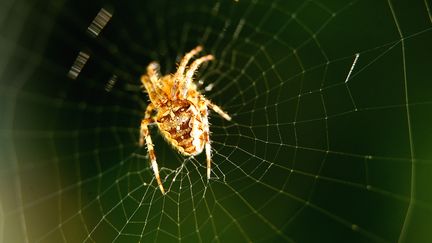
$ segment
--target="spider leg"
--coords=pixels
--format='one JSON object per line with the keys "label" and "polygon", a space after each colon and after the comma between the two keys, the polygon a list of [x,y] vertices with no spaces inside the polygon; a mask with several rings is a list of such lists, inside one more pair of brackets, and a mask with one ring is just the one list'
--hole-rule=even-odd
{"label": "spider leg", "polygon": [[203,49],[202,46],[199,45],[186,54],[182,59],[176,73],[175,72],[174,79],[174,83],[172,87],[171,94],[172,97],[175,97],[175,95],[179,81],[179,77],[183,76],[187,65],[191,58],[198,53]]}
{"label": "spider leg", "polygon": [[144,119],[143,119],[141,123],[140,136],[140,140],[139,142],[140,146],[144,146],[144,139],[147,146],[148,151],[151,162],[151,165],[156,179],[162,194],[166,194],[160,178],[159,172],[158,165],[156,161],[156,158],[152,141],[150,134],[149,135],[148,125],[152,124],[154,121],[151,117],[151,115],[155,107],[151,104],[149,104],[146,110]]}
{"label": "spider leg", "polygon": [[[156,62],[152,62],[147,68],[147,74],[141,76],[141,81],[148,94],[150,99],[153,104],[159,104],[160,102],[163,98],[160,93],[159,91],[158,93],[159,88],[154,83],[158,81],[159,75],[157,71],[158,70],[151,66]],[[156,81],[152,81],[152,79],[154,80]]]}
{"label": "spider leg", "polygon": [[205,119],[203,121],[204,129],[205,143],[205,147],[207,166],[207,179],[210,179],[211,173],[211,154],[210,135],[209,126],[207,114],[207,109],[205,109],[205,116],[204,114]]}
{"label": "spider leg", "polygon": [[147,74],[149,77],[151,82],[155,85],[159,85],[157,81],[160,79],[161,75],[160,70],[160,66],[158,62],[152,61],[147,67]]}
{"label": "spider leg", "polygon": [[202,63],[215,59],[213,55],[207,55],[195,60],[191,65],[187,72],[185,76],[185,82],[182,86],[182,93],[183,98],[187,96],[186,95],[192,80],[192,78],[196,71]]}
{"label": "spider leg", "polygon": [[154,122],[153,118],[151,116],[155,108],[153,104],[151,102],[147,107],[145,113],[145,115],[141,122],[140,133],[139,145],[141,146],[145,145],[144,144],[146,133],[148,136],[148,127],[146,126],[153,124]]}
{"label": "spider leg", "polygon": [[[205,148],[206,152],[207,168],[207,179],[210,179],[211,173],[211,148],[210,141],[206,142]],[[207,135],[208,137],[208,134]]]}
{"label": "spider leg", "polygon": [[214,111],[224,118],[225,119],[229,121],[232,119],[227,113],[223,111],[220,107],[215,104],[214,104],[209,100],[204,98],[205,101],[208,107],[209,107]]}

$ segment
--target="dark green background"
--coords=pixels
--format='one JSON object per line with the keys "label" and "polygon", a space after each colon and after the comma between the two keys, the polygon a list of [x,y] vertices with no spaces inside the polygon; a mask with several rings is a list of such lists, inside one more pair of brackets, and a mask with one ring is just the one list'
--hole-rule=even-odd
{"label": "dark green background", "polygon": [[[432,179],[432,78],[432,21],[429,1],[383,1],[361,0],[349,2],[325,0],[307,1],[226,0],[222,1],[51,1],[1,0],[0,8],[0,242],[179,242],[256,242],[432,242]],[[174,152],[152,127],[158,161],[168,194],[162,197],[146,159],[146,150],[137,146],[139,124],[148,101],[147,95],[140,90],[139,78],[150,61],[159,60],[163,73],[173,72],[180,57],[199,43],[217,60],[202,67],[197,75],[205,84],[214,83],[214,88],[205,95],[234,117],[230,123],[212,113],[213,180],[205,180],[205,157],[185,158]],[[113,18],[98,38],[92,38],[85,30],[102,6],[113,12]],[[92,56],[77,80],[68,79],[67,73],[80,49]],[[105,85],[114,73],[119,78],[111,92],[105,92]],[[356,53],[361,54],[348,83],[344,83]]]}

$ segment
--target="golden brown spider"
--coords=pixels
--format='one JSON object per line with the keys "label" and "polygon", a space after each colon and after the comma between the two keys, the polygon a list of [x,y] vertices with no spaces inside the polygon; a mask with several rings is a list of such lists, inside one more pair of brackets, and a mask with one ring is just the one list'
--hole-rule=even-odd
{"label": "golden brown spider", "polygon": [[148,125],[156,123],[165,140],[173,146],[177,151],[186,156],[194,156],[200,154],[203,150],[205,144],[207,164],[207,178],[210,178],[211,168],[211,148],[209,134],[208,111],[208,107],[212,109],[227,120],[231,120],[230,116],[198,92],[196,85],[192,82],[192,78],[195,72],[201,64],[214,59],[213,55],[209,55],[196,59],[188,68],[187,65],[192,57],[202,50],[202,46],[198,46],[183,57],[175,74],[169,74],[161,77],[158,62],[151,62],[147,67],[147,74],[141,75],[141,80],[149,96],[151,102],[147,107],[144,118],[141,123],[140,136],[139,145],[143,146],[145,140],[154,173],[161,192],[165,195],[165,191],[160,178],[159,171],[152,141],[149,134]]}

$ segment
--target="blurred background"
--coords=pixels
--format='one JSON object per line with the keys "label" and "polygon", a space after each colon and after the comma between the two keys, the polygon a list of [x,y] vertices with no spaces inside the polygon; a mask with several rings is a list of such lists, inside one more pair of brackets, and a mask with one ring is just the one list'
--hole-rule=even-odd
{"label": "blurred background", "polygon": [[[431,242],[432,208],[432,127],[432,85],[431,81],[432,23],[431,1],[340,1],[322,0],[300,1],[271,0],[101,1],[64,1],[1,0],[0,9],[0,242],[329,242]],[[213,54],[216,59],[200,68],[195,80],[202,93],[229,113],[233,119],[229,122],[214,113],[210,114],[213,161],[212,178],[207,182],[205,156],[184,157],[175,152],[161,137],[155,126],[150,127],[157,158],[167,195],[161,195],[149,164],[146,149],[138,146],[139,125],[149,100],[138,79],[151,61],[158,61],[164,74],[173,73],[182,56],[199,44],[204,46],[203,54]]]}

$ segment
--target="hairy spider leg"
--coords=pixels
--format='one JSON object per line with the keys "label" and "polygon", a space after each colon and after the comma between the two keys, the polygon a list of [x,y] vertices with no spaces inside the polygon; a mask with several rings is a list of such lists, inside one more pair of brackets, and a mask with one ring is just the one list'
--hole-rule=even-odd
{"label": "hairy spider leg", "polygon": [[225,119],[229,121],[231,121],[232,118],[218,106],[217,105],[212,103],[210,100],[206,99],[203,97],[205,101],[207,106],[211,108],[211,109],[217,113]]}
{"label": "hairy spider leg", "polygon": [[160,66],[158,62],[154,61],[147,66],[147,74],[149,77],[153,85],[160,89],[161,87],[161,86],[160,82],[158,82],[161,77],[160,68]]}
{"label": "hairy spider leg", "polygon": [[140,146],[144,146],[144,139],[147,146],[148,152],[150,159],[152,168],[156,179],[162,194],[166,194],[160,178],[159,172],[158,165],[156,161],[156,156],[154,150],[154,148],[150,134],[149,135],[148,125],[149,125],[155,122],[154,121],[151,117],[151,115],[154,109],[155,109],[153,105],[149,104],[145,112],[145,116],[141,123],[140,134],[140,138],[139,142]]}
{"label": "hairy spider leg", "polygon": [[175,73],[174,77],[174,81],[171,92],[171,97],[176,98],[175,94],[176,94],[179,81],[179,78],[184,75],[184,71],[185,71],[187,65],[192,57],[204,49],[199,45],[185,55],[182,59],[176,73]]}
{"label": "hairy spider leg", "polygon": [[210,179],[211,173],[211,152],[210,135],[208,117],[208,111],[206,107],[203,117],[204,117],[203,121],[204,129],[205,143],[205,147],[207,166],[207,179]]}
{"label": "hairy spider leg", "polygon": [[161,100],[164,98],[161,94],[160,89],[157,84],[160,77],[159,68],[158,70],[159,64],[156,62],[152,62],[147,68],[147,74],[141,76],[141,81],[143,84],[145,88],[148,93],[151,102],[157,105],[160,104]]}
{"label": "hairy spider leg", "polygon": [[148,75],[142,75],[141,77],[141,81],[147,92],[152,103],[158,106],[161,102],[162,98],[160,94],[156,91],[156,89],[150,79]]}
{"label": "hairy spider leg", "polygon": [[182,84],[182,97],[185,98],[187,94],[188,89],[189,90],[193,75],[194,75],[196,71],[202,63],[215,59],[213,55],[207,55],[195,60],[190,66],[185,76],[186,80],[184,84]]}

